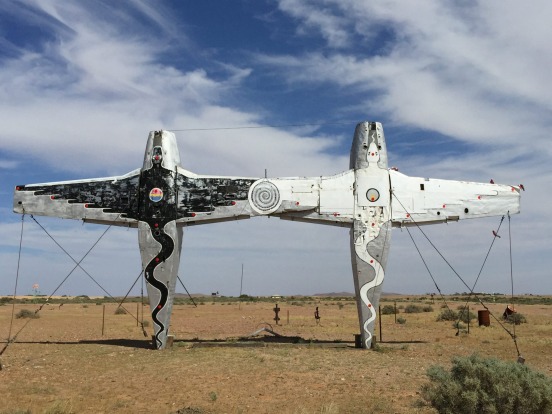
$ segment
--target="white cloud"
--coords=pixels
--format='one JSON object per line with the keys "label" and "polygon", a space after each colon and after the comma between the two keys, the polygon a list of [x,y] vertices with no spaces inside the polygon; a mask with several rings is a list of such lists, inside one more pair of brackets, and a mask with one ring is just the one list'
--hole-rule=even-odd
{"label": "white cloud", "polygon": [[[259,126],[260,113],[247,113],[224,105],[223,96],[238,87],[249,76],[251,69],[228,64],[218,65],[227,71],[226,79],[214,80],[201,66],[184,71],[160,62],[159,53],[164,50],[159,37],[152,40],[147,34],[137,35],[139,23],[126,15],[121,28],[118,13],[111,16],[101,6],[96,8],[82,4],[65,7],[60,3],[54,2],[41,6],[58,40],[45,44],[42,53],[24,51],[16,58],[8,59],[0,75],[0,95],[5,96],[0,105],[0,119],[3,125],[0,141],[5,150],[32,156],[57,169],[72,170],[81,174],[95,174],[107,170],[112,174],[121,174],[139,166],[144,144],[149,130],[160,128],[178,128],[225,126]],[[201,167],[215,172],[219,164],[246,165],[257,158],[256,151],[265,151],[265,159],[285,160],[282,167],[266,162],[248,168],[260,176],[266,167],[275,173],[290,165],[297,166],[289,174],[299,171],[298,164],[308,165],[304,173],[337,172],[327,167],[333,160],[323,154],[335,141],[331,139],[312,140],[275,129],[263,129],[254,134],[241,132],[194,133],[191,142],[199,146],[214,140],[222,143],[214,148],[214,153],[202,159]],[[160,29],[171,25],[162,12],[152,18]],[[148,6],[138,2],[138,9],[147,10]],[[248,174],[247,167],[244,172],[234,171],[235,174]]]}
{"label": "white cloud", "polygon": [[[205,128],[223,126],[262,126],[263,108],[259,107],[259,113],[247,112],[225,105],[224,96],[242,84],[252,70],[229,64],[218,65],[226,70],[227,78],[214,80],[202,66],[185,71],[162,63],[157,54],[157,45],[143,37],[127,36],[117,29],[119,16],[103,15],[100,23],[96,15],[102,11],[72,4],[68,9],[53,1],[43,8],[47,17],[34,10],[40,21],[47,20],[56,40],[43,45],[41,52],[21,50],[17,57],[7,58],[0,74],[0,95],[14,99],[0,99],[0,119],[3,125],[0,140],[3,150],[17,154],[21,167],[33,159],[49,165],[50,173],[69,170],[80,176],[120,174],[140,166],[144,146],[148,131],[155,128]],[[258,273],[248,284],[248,293],[265,293],[267,289],[290,294],[310,288],[317,273],[330,267],[317,259],[321,253],[327,257],[338,251],[346,260],[336,262],[336,267],[349,273],[348,242],[336,249],[312,242],[333,231],[310,225],[310,231],[304,231],[304,226],[272,220],[264,223],[256,221],[237,227],[224,224],[186,231],[182,270],[194,291],[207,292],[218,287],[234,295],[233,286],[219,276],[243,244],[251,252],[243,256],[249,274]],[[328,152],[341,142],[334,137],[317,136],[315,130],[305,130],[299,135],[290,130],[264,128],[247,130],[177,132],[184,166],[199,173],[262,176],[266,167],[270,175],[313,175],[337,173],[347,168],[347,158],[330,156]],[[112,229],[83,265],[103,285],[121,294],[134,279],[134,273],[140,269],[135,230]],[[24,237],[24,261],[21,272],[23,290],[38,281],[44,292],[51,292],[74,265],[44,233],[27,218]],[[39,218],[54,236],[78,260],[104,229],[94,226]],[[12,263],[19,237],[19,222],[0,224],[2,254]],[[103,294],[78,268],[62,292]],[[302,282],[281,288],[291,273],[299,270],[308,274]],[[316,290],[338,290],[327,277]],[[127,16],[124,22],[132,28],[136,24]],[[282,261],[281,256],[286,250],[290,257]],[[16,272],[13,265],[7,272],[11,275]],[[202,276],[206,268],[211,280]],[[163,19],[158,16],[157,25],[163,25]],[[16,167],[14,163],[2,163],[7,167]],[[305,268],[305,260],[313,263]],[[259,240],[264,240],[260,251]]]}
{"label": "white cloud", "polygon": [[[552,200],[546,189],[551,177],[550,160],[552,153],[549,140],[552,101],[550,91],[552,80],[549,70],[551,57],[546,41],[552,34],[552,27],[544,20],[549,3],[540,2],[527,6],[513,2],[491,2],[466,4],[388,1],[382,2],[325,1],[340,19],[345,17],[349,25],[349,42],[331,50],[320,48],[302,54],[284,55],[259,54],[258,60],[261,64],[279,69],[283,80],[295,86],[307,83],[357,93],[362,104],[375,118],[382,117],[395,127],[400,126],[411,131],[412,141],[399,145],[393,143],[393,136],[387,135],[391,163],[407,174],[426,177],[486,181],[493,177],[499,183],[524,184],[528,191],[522,194],[522,214],[514,217],[514,252],[517,256],[519,290],[538,285],[549,291],[547,265],[543,265],[548,251],[550,228],[547,209]],[[479,241],[488,239],[489,232],[482,222],[431,228],[436,235],[448,233],[448,237],[439,237],[440,244],[446,246],[457,240],[462,241],[451,255],[476,258],[487,247]],[[400,232],[394,238],[389,273],[403,275],[411,272],[404,260],[396,258],[413,250],[409,240]],[[320,7],[317,3],[287,0],[285,9],[295,18],[300,18],[299,9],[306,23],[309,11]],[[436,132],[469,144],[462,153],[452,141],[448,151],[443,145],[424,135]],[[386,290],[403,287],[407,290],[416,291],[416,282],[402,276],[400,285],[386,280]],[[497,282],[500,272],[489,266],[493,281]],[[332,30],[321,23],[317,30]],[[436,150],[444,156],[435,159]],[[387,30],[387,36],[377,35]],[[465,290],[462,285],[455,290]]]}
{"label": "white cloud", "polygon": [[[453,6],[441,3],[413,2],[408,3],[391,1],[380,3],[351,1],[325,1],[334,8],[339,8],[338,17],[345,16],[351,28],[355,28],[356,42],[351,42],[350,46],[331,53],[313,51],[303,56],[262,56],[258,59],[266,64],[285,69],[285,80],[297,82],[331,82],[343,87],[350,87],[371,95],[365,102],[374,113],[385,114],[394,122],[433,130],[463,140],[477,142],[484,140],[503,145],[512,145],[519,141],[519,136],[531,136],[531,146],[524,146],[523,151],[545,151],[550,155],[550,147],[547,143],[552,105],[550,90],[551,81],[548,69],[552,58],[543,39],[550,37],[552,30],[543,20],[543,9],[551,8],[547,2],[540,2],[540,7],[529,7],[509,1],[510,8],[494,3]],[[284,11],[288,10],[297,19],[300,14],[307,23],[309,12],[320,8],[317,3],[286,0]],[[366,56],[368,50],[379,47],[373,33],[383,29],[391,31],[393,40],[386,39],[387,45],[376,55]],[[319,30],[326,31],[326,26],[320,23]]]}
{"label": "white cloud", "polygon": [[[306,34],[314,30],[322,35],[331,47],[341,47],[349,44],[349,37],[346,30],[346,20],[339,16],[335,15],[335,10],[330,10],[326,7],[332,2],[318,2],[318,7],[314,7],[306,2],[299,2],[292,0],[280,0],[278,4],[280,10],[291,15],[300,21],[297,31],[298,34]],[[319,7],[321,3],[323,7]]]}
{"label": "white cloud", "polygon": [[[551,30],[545,16],[547,6],[489,2],[462,8],[423,2],[395,2],[377,3],[326,0],[322,3],[287,0],[280,2],[280,10],[294,18],[298,35],[325,41],[329,45],[303,54],[277,55],[259,54],[256,60],[244,62],[216,62],[217,78],[190,56],[198,49],[165,9],[137,0],[125,11],[102,3],[37,2],[8,12],[44,28],[51,35],[40,45],[27,49],[11,44],[0,69],[0,143],[3,152],[0,169],[32,170],[35,162],[48,164],[46,174],[89,176],[121,174],[140,166],[148,130],[162,128],[181,129],[263,125],[268,110],[263,107],[266,97],[249,111],[232,105],[232,92],[253,87],[249,77],[267,67],[278,69],[291,90],[309,86],[309,103],[318,100],[317,88],[348,94],[350,108],[363,109],[395,126],[418,130],[420,138],[400,146],[387,134],[390,162],[409,175],[486,181],[492,177],[499,183],[526,184],[521,215],[514,217],[515,262],[525,286],[548,290],[545,259],[550,229],[548,219],[550,168],[550,56],[547,43]],[[182,275],[191,291],[236,294],[242,262],[246,265],[247,294],[287,293],[353,290],[347,230],[268,219],[204,226],[185,230]],[[184,167],[198,173],[261,176],[267,167],[269,176],[333,174],[348,168],[348,157],[334,153],[347,146],[354,127],[346,137],[327,136],[316,129],[258,129],[177,132]],[[102,282],[121,294],[140,270],[135,230],[112,229],[86,264]],[[432,227],[428,230],[466,275],[476,275],[496,220]],[[405,231],[395,230],[385,290],[419,292],[434,290],[424,268],[412,268],[419,260]],[[56,278],[72,268],[39,229],[29,226],[25,246],[37,255],[26,256],[24,286],[31,286],[39,269],[45,269],[43,286],[53,288]],[[76,256],[84,253],[103,228],[46,221]],[[441,133],[471,144],[469,152],[461,153],[454,149],[440,159],[434,159],[434,142],[423,138],[425,131]],[[19,222],[0,223],[2,262],[11,264],[10,274],[15,272],[14,251],[18,244]],[[170,47],[183,52],[184,66],[176,67],[160,58]],[[504,255],[488,265],[492,286],[504,272]],[[446,291],[465,291],[464,286],[440,278]],[[446,269],[435,261],[440,276]],[[408,154],[407,148],[416,147],[416,155]],[[12,208],[1,207],[3,217]],[[12,162],[6,153],[19,157]]]}
{"label": "white cloud", "polygon": [[17,160],[12,160],[0,159],[0,169],[12,169],[17,167],[19,163],[18,162]]}

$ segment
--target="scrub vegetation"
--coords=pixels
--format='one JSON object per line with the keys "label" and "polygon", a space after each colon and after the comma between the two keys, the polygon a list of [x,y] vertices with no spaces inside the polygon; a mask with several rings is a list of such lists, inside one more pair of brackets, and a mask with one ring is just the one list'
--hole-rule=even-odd
{"label": "scrub vegetation", "polygon": [[28,318],[33,319],[37,319],[41,316],[39,314],[34,311],[32,311],[28,309],[21,309],[20,311],[16,313],[15,318],[18,319],[26,319]]}
{"label": "scrub vegetation", "polygon": [[[528,322],[513,326],[502,319],[507,303],[489,303],[488,307],[501,324],[491,317],[489,326],[481,326],[471,320],[469,334],[461,320],[460,331],[452,326],[458,321],[459,308],[467,302],[447,297],[448,308],[454,309],[454,319],[445,323],[436,321],[437,314],[445,310],[437,299],[428,304],[428,296],[382,296],[374,334],[377,340],[371,352],[355,349],[355,334],[360,331],[354,298],[343,296],[316,297],[238,298],[194,296],[195,301],[209,306],[194,306],[188,298],[180,297],[183,303],[174,305],[170,333],[175,337],[172,349],[153,351],[151,343],[154,325],[151,321],[149,305],[141,303],[141,298],[132,298],[124,303],[127,315],[114,315],[119,302],[96,297],[53,298],[46,304],[33,304],[33,297],[15,303],[15,313],[25,309],[32,314],[41,306],[40,320],[13,319],[12,334],[23,329],[0,357],[0,414],[20,412],[130,413],[155,412],[163,414],[182,413],[323,413],[439,413],[431,398],[440,398],[456,381],[453,376],[454,358],[469,358],[476,351],[482,360],[489,358],[504,362],[517,360],[517,353],[510,334],[514,330],[527,369],[548,379],[552,373],[550,354],[552,343],[552,306],[544,304],[546,298],[530,297],[538,304],[522,305],[515,302],[516,315],[523,314]],[[7,339],[13,307],[10,299],[0,309],[0,341]],[[472,299],[468,306],[475,315],[483,308]],[[271,329],[282,338],[261,330],[254,339],[250,335],[263,327]],[[273,320],[275,303],[280,307],[278,324]],[[421,308],[422,312],[406,313],[411,305]],[[425,306],[432,306],[438,312],[423,312]],[[321,320],[314,319],[317,306]],[[538,388],[528,376],[532,388]],[[444,392],[438,389],[442,379]],[[532,404],[539,399],[533,395]]]}
{"label": "scrub vegetation", "polygon": [[431,383],[422,386],[422,396],[427,401],[441,414],[458,414],[489,413],[504,414],[508,413],[539,414],[552,414],[552,378],[548,377],[543,374],[532,370],[528,367],[515,362],[505,362],[491,358],[483,358],[475,354],[467,357],[454,357],[450,371],[441,366],[432,366],[426,371]]}

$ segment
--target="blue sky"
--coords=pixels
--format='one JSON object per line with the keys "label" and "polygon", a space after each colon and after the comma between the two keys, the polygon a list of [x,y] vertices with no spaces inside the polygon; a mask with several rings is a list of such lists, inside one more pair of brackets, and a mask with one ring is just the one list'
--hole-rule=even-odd
{"label": "blue sky", "polygon": [[[390,162],[407,175],[524,185],[521,214],[511,217],[515,292],[552,294],[551,224],[548,219],[552,171],[550,138],[552,99],[550,3],[541,0],[523,5],[515,1],[460,2],[385,1],[374,3],[353,0],[195,1],[64,2],[50,0],[0,3],[0,259],[2,263],[0,294],[13,294],[22,217],[11,212],[13,188],[18,184],[115,175],[140,167],[148,131],[161,128],[176,130],[184,167],[197,173],[261,177],[267,168],[269,176],[327,175],[347,170],[351,138],[357,121],[374,120],[384,123]],[[259,295],[352,291],[348,230],[269,219],[255,219],[186,229],[180,275],[191,292],[238,295],[242,262],[244,266],[244,293]],[[82,265],[113,295],[124,295],[140,271],[136,231],[111,228]],[[470,285],[476,278],[500,218],[426,227],[426,232]],[[33,221],[26,217],[18,292],[27,294],[35,282],[49,295],[74,265]],[[395,229],[384,288],[386,292],[423,293],[436,290],[406,232]],[[105,230],[102,226],[39,217],[35,218],[75,257],[79,259]],[[507,232],[496,243],[476,290],[507,293],[511,291]],[[442,292],[467,290],[414,231]],[[59,290],[60,294],[104,294],[78,269]],[[185,129],[301,125],[293,127],[191,131]]]}

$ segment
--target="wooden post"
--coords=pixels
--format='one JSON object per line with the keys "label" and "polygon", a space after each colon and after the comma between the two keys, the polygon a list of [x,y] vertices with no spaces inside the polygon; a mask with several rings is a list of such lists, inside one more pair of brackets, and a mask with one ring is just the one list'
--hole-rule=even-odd
{"label": "wooden post", "polygon": [[379,310],[378,316],[379,314],[379,326],[380,342],[382,342],[382,329],[381,312],[381,305],[379,305],[378,312]]}
{"label": "wooden post", "polygon": [[174,341],[174,335],[167,335],[166,349],[167,348],[172,348]]}
{"label": "wooden post", "polygon": [[467,331],[469,335],[470,332],[470,309],[468,304],[467,309]]}
{"label": "wooden post", "polygon": [[277,302],[275,306],[273,309],[274,313],[275,311],[275,315],[274,319],[276,323],[276,325],[279,325],[280,316],[279,318],[278,314],[281,309],[279,308]]}
{"label": "wooden post", "polygon": [[396,302],[394,302],[394,315],[395,325],[397,322],[397,315],[396,317],[397,311]]}
{"label": "wooden post", "polygon": [[289,315],[289,310],[287,310],[287,325],[289,325],[289,317],[290,313]]}
{"label": "wooden post", "polygon": [[104,336],[105,319],[105,304],[103,304],[103,308],[102,323],[102,336]]}
{"label": "wooden post", "polygon": [[139,303],[137,303],[137,307],[136,320],[137,328],[139,325]]}

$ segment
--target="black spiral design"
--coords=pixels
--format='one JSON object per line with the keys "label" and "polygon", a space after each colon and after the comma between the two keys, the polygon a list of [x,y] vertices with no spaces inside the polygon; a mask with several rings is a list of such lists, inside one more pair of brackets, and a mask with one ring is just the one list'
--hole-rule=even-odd
{"label": "black spiral design", "polygon": [[255,184],[251,192],[251,202],[254,207],[260,211],[267,212],[273,210],[277,208],[280,202],[280,194],[278,189],[275,184],[269,181],[261,181]]}
{"label": "black spiral design", "polygon": [[145,277],[148,282],[160,292],[160,298],[158,303],[152,311],[152,321],[160,328],[155,337],[158,349],[162,346],[162,342],[159,338],[159,335],[166,330],[164,324],[158,320],[157,316],[167,303],[169,291],[167,286],[162,282],[158,280],[154,277],[154,269],[158,266],[173,253],[175,244],[173,239],[163,231],[158,229],[154,229],[150,224],[154,239],[162,245],[161,250],[148,264],[145,269]]}

